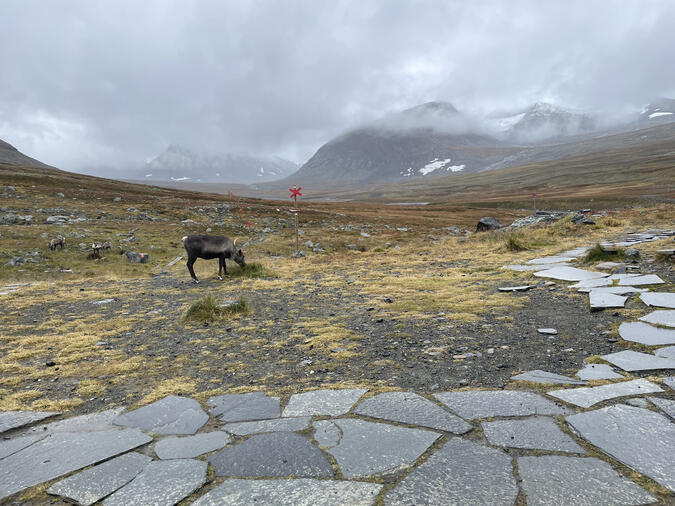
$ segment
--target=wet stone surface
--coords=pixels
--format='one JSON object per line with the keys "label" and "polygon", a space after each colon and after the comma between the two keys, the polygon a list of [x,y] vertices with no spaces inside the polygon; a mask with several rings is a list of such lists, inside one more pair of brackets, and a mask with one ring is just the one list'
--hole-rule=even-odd
{"label": "wet stone surface", "polygon": [[279,432],[270,434],[256,435],[241,443],[221,451],[209,457],[208,460],[215,468],[217,476],[281,477],[332,477],[334,473],[330,464],[319,449],[303,437],[294,433],[284,432]]}
{"label": "wet stone surface", "polygon": [[620,368],[628,372],[637,371],[654,370],[671,369],[675,369],[675,360],[659,357],[649,354],[637,352],[630,350],[624,350],[624,351],[602,356],[603,359]]}
{"label": "wet stone surface", "polygon": [[120,456],[81,472],[56,483],[47,490],[48,494],[57,495],[69,501],[84,505],[90,505],[111,494],[135,478],[151,460],[150,458],[135,452],[131,452]]}
{"label": "wet stone surface", "polygon": [[411,392],[386,392],[364,400],[357,407],[354,412],[361,415],[431,428],[461,434],[471,430],[472,426],[457,416],[453,415],[429,400]]}
{"label": "wet stone surface", "polygon": [[0,412],[0,433],[17,428],[49,418],[61,414],[57,412],[43,412],[21,411],[8,411],[6,412]]}
{"label": "wet stone surface", "polygon": [[141,473],[128,484],[103,501],[104,506],[152,505],[161,506],[169,506],[177,503],[202,486],[206,481],[207,463],[199,460],[181,459],[177,460],[155,461],[148,464]]}
{"label": "wet stone surface", "polygon": [[548,392],[549,395],[578,406],[588,408],[599,402],[610,399],[624,396],[650,394],[648,393],[663,392],[659,386],[644,379],[636,379],[638,380],[627,381],[594,387],[586,387],[573,389],[557,390]]}
{"label": "wet stone surface", "polygon": [[339,416],[347,413],[363,394],[367,393],[367,389],[343,389],[341,390],[316,390],[291,396],[288,404],[282,413],[284,417],[323,415],[330,416]]}
{"label": "wet stone surface", "polygon": [[135,429],[81,433],[62,433],[54,434],[2,460],[0,468],[0,499],[30,487],[61,476],[122,453],[147,443],[153,439]]}
{"label": "wet stone surface", "polygon": [[530,370],[512,377],[511,380],[526,381],[543,384],[584,384],[586,382],[565,376],[540,370]]}
{"label": "wet stone surface", "polygon": [[161,459],[180,459],[193,458],[201,455],[221,448],[230,442],[230,436],[224,432],[214,431],[191,436],[177,437],[170,437],[159,440],[154,446],[154,450],[157,456]]}
{"label": "wet stone surface", "polygon": [[263,392],[251,392],[253,393],[224,395],[210,398],[206,403],[212,407],[209,413],[213,416],[220,415],[220,419],[225,422],[235,422],[276,418],[280,417],[280,401],[278,397],[269,397]]}
{"label": "wet stone surface", "polygon": [[486,447],[476,443],[458,438],[453,438],[436,452],[384,496],[384,505],[437,504],[481,504],[497,506],[512,506],[517,498],[518,492],[510,457],[498,450]]}
{"label": "wet stone surface", "polygon": [[162,399],[133,411],[120,415],[114,419],[114,424],[122,426],[135,427],[156,434],[168,435],[177,434],[194,434],[207,422],[208,416],[201,408],[198,402],[193,399],[177,396],[168,396]]}
{"label": "wet stone surface", "polygon": [[312,417],[306,416],[304,417],[297,417],[281,418],[248,422],[231,423],[224,426],[222,429],[233,434],[242,436],[259,433],[287,431],[300,431],[308,428]]}
{"label": "wet stone surface", "polygon": [[0,440],[0,459],[4,458],[17,452],[27,447],[43,438],[43,437],[35,435],[31,436],[20,437],[4,441]]}
{"label": "wet stone surface", "polygon": [[553,419],[545,417],[535,417],[521,420],[501,420],[490,422],[482,422],[482,426],[485,436],[491,445],[504,447],[545,450],[572,453],[586,453],[583,449],[569,436],[560,429]]}
{"label": "wet stone surface", "polygon": [[675,455],[675,425],[666,417],[649,410],[619,404],[588,412],[567,416],[566,421],[581,437],[627,466],[651,478],[670,490],[675,492],[675,466],[673,466],[673,455]]}
{"label": "wet stone surface", "polygon": [[558,456],[526,456],[518,458],[518,469],[527,498],[527,506],[548,506],[554,504],[593,506],[604,504],[626,505],[647,504],[654,503],[657,499],[637,485],[622,477],[606,463],[596,458],[581,458]]}
{"label": "wet stone surface", "polygon": [[245,504],[259,504],[267,506],[333,506],[338,504],[361,505],[365,506],[373,504],[383,485],[370,483],[341,481],[331,481],[308,479],[274,480],[255,480],[229,479],[222,484],[193,503],[194,506],[237,506]]}
{"label": "wet stone surface", "polygon": [[558,406],[553,402],[533,392],[517,391],[467,391],[463,392],[450,392],[435,394],[434,396],[454,412],[466,419],[476,419],[500,416],[525,416],[537,414],[544,415],[555,415],[566,414],[567,410]]}
{"label": "wet stone surface", "polygon": [[337,419],[332,422],[338,426],[341,432],[341,437],[337,444],[326,451],[334,456],[345,478],[356,478],[374,475],[383,475],[395,473],[408,467],[441,435],[436,432],[395,426],[383,423],[376,423],[353,419]]}

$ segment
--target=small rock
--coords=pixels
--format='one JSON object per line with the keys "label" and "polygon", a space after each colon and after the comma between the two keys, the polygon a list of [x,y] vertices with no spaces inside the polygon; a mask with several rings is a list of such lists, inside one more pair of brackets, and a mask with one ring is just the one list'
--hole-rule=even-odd
{"label": "small rock", "polygon": [[634,248],[629,248],[624,251],[625,256],[632,259],[638,259],[640,256],[640,251]]}
{"label": "small rock", "polygon": [[113,200],[113,202],[120,202],[122,200],[121,197],[115,197]]}
{"label": "small rock", "polygon": [[556,329],[552,328],[539,328],[541,329],[537,329],[537,332],[541,334],[550,335],[557,335],[558,333]]}
{"label": "small rock", "polygon": [[350,278],[346,281],[348,282],[346,283],[351,285],[352,284],[356,282],[355,278]]}
{"label": "small rock", "polygon": [[501,225],[497,219],[492,217],[484,217],[479,220],[476,229],[477,232],[484,231],[488,231],[495,230],[501,228]]}

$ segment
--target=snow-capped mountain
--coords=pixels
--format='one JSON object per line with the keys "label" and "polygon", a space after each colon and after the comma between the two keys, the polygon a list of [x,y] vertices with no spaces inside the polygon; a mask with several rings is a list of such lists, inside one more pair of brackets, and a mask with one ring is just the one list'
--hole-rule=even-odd
{"label": "snow-capped mountain", "polygon": [[640,112],[640,118],[644,121],[654,120],[661,121],[665,120],[668,121],[675,121],[675,100],[667,98],[661,98],[654,100],[645,106]]}
{"label": "snow-capped mountain", "polygon": [[220,153],[216,154],[199,152],[183,146],[172,145],[145,165],[139,178],[149,180],[204,182],[222,182],[246,184],[271,181],[283,178],[297,170],[297,164],[276,156],[257,156],[233,153]]}
{"label": "snow-capped mountain", "polygon": [[596,123],[593,117],[587,114],[577,112],[545,102],[537,102],[526,109],[512,114],[495,118],[491,120],[492,125],[497,131],[501,132],[503,137],[514,142],[528,144],[592,132],[596,127]]}

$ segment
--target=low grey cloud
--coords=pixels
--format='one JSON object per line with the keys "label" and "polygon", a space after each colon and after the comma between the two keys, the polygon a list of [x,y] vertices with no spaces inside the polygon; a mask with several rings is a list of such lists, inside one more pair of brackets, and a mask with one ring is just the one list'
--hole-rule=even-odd
{"label": "low grey cloud", "polygon": [[0,3],[0,137],[32,156],[62,168],[92,171],[101,166],[123,169],[138,165],[174,142],[214,152],[231,151],[281,155],[302,164],[322,143],[345,130],[428,100],[445,100],[471,115],[521,108],[539,99],[617,117],[655,97],[675,94],[675,36],[675,2],[667,0],[453,1],[415,0],[254,0],[212,1],[156,0],[72,1],[6,0]]}

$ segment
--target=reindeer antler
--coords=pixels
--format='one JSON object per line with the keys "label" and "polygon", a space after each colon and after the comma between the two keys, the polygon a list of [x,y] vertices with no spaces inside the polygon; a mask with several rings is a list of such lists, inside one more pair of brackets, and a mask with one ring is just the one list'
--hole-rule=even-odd
{"label": "reindeer antler", "polygon": [[233,246],[234,244],[235,246],[238,239],[238,237],[236,237],[233,242]]}

